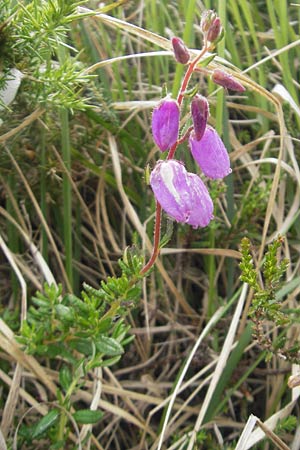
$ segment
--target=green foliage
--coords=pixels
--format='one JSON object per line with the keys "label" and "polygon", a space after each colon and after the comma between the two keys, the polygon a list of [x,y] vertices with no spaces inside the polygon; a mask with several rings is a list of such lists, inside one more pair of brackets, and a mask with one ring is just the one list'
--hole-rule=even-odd
{"label": "green foliage", "polygon": [[76,411],[73,415],[73,417],[78,423],[85,424],[94,424],[98,422],[103,416],[104,413],[102,411],[98,411],[86,409],[82,409],[84,410],[80,410]]}
{"label": "green foliage", "polygon": [[124,317],[130,308],[135,306],[141,295],[140,278],[139,272],[142,266],[142,258],[134,254],[128,248],[123,259],[119,261],[122,272],[120,277],[108,277],[107,282],[101,281],[101,289],[94,289],[86,284],[80,298],[72,294],[66,294],[62,296],[62,287],[44,285],[44,293],[38,292],[32,299],[32,304],[29,309],[27,319],[22,325],[20,341],[25,347],[28,353],[53,358],[60,354],[67,362],[74,363],[74,350],[93,360],[93,365],[105,365],[105,357],[120,356],[123,352],[123,345],[127,344],[126,336],[128,329],[124,324]]}
{"label": "green foliage", "polygon": [[275,431],[275,432],[279,434],[287,432],[293,432],[296,428],[298,424],[298,419],[294,415],[290,415],[284,419],[279,421],[276,426]]}
{"label": "green foliage", "polygon": [[285,273],[289,263],[287,259],[279,259],[278,253],[284,241],[282,237],[278,236],[268,247],[263,263],[261,271],[257,270],[254,266],[251,254],[251,248],[250,240],[245,237],[241,243],[242,260],[240,264],[240,268],[242,272],[240,279],[250,285],[254,292],[252,304],[249,310],[249,315],[254,324],[253,333],[259,344],[269,352],[269,356],[276,354],[284,358],[293,362],[300,362],[299,354],[300,346],[296,344],[288,348],[285,333],[280,335],[278,339],[274,342],[265,334],[264,327],[267,323],[272,323],[279,328],[285,327],[293,322],[291,315],[286,312],[282,311],[282,302],[278,299],[276,295],[281,285],[281,281]]}
{"label": "green foliage", "polygon": [[55,56],[61,45],[65,46],[75,51],[75,50],[65,43],[69,24],[79,17],[76,13],[76,7],[85,2],[79,1],[72,1],[62,2],[57,0],[41,1],[34,0],[25,4],[19,3],[19,8],[16,9],[15,14],[10,25],[12,29],[11,33],[11,37],[14,42],[13,47],[15,57],[19,59],[28,58],[35,58],[41,62],[48,58],[49,54]]}
{"label": "green foliage", "polygon": [[[84,2],[76,1],[61,2],[56,0],[46,1],[33,1],[25,3],[6,2],[2,20],[6,20],[2,33],[2,40],[3,44],[1,50],[3,65],[2,69],[4,72],[16,66],[25,76],[24,87],[32,103],[52,104],[54,106],[62,106],[74,110],[82,110],[89,107],[89,99],[82,96],[82,89],[84,85],[91,82],[91,76],[85,73],[78,60],[78,52],[69,42],[70,25],[81,16],[76,12],[76,8]],[[6,81],[2,76],[2,82]]]}
{"label": "green foliage", "polygon": [[[56,396],[47,391],[41,399],[43,379],[32,382],[26,371],[21,386],[49,412],[43,418],[25,401],[18,401],[7,444],[8,449],[20,418],[24,417],[18,432],[18,448],[76,448],[70,437],[75,421],[80,431],[82,424],[97,424],[81,444],[100,435],[102,448],[151,447],[160,433],[158,410],[153,417],[152,391],[156,402],[168,398],[168,386],[173,385],[178,361],[186,358],[191,342],[196,338],[207,318],[207,300],[210,314],[220,305],[239,295],[238,262],[231,254],[244,234],[259,249],[267,209],[282,218],[288,238],[284,249],[290,258],[292,278],[283,284],[286,264],[279,258],[280,246],[269,249],[261,266],[256,265],[249,244],[243,243],[242,277],[255,292],[246,334],[237,333],[236,341],[206,413],[212,424],[215,420],[224,441],[223,449],[234,449],[248,412],[274,411],[284,406],[291,396],[284,383],[278,387],[277,378],[263,361],[266,352],[259,354],[248,347],[252,323],[254,336],[269,355],[281,355],[292,361],[298,361],[298,349],[286,336],[296,337],[300,319],[297,298],[287,306],[284,301],[299,285],[298,267],[299,221],[297,203],[298,141],[292,140],[293,147],[283,152],[278,202],[270,194],[281,135],[287,130],[292,137],[299,137],[295,111],[286,98],[283,102],[285,124],[278,128],[277,115],[265,89],[272,90],[275,83],[283,84],[292,95],[299,94],[296,74],[300,51],[298,46],[300,9],[292,3],[276,0],[275,17],[269,17],[268,10],[273,11],[272,2],[237,1],[219,2],[176,2],[148,0],[138,14],[134,3],[128,1],[108,14],[138,26],[147,33],[135,34],[97,18],[81,20],[76,10],[78,3],[96,9],[99,2],[80,2],[73,0],[2,0],[0,11],[0,89],[6,84],[8,72],[13,68],[21,70],[23,78],[15,100],[1,115],[1,135],[16,130],[5,142],[23,172],[33,193],[29,195],[9,159],[3,145],[0,150],[1,204],[42,253],[59,286],[47,286],[29,301],[30,309],[20,337],[24,350],[32,355],[57,386]],[[115,178],[107,138],[109,133],[117,139],[124,191],[151,237],[151,190],[146,185],[142,172],[147,163],[152,168],[155,150],[151,137],[151,102],[166,94],[161,83],[177,92],[184,70],[168,53],[158,57],[144,52],[169,49],[147,38],[148,30],[166,39],[175,33],[195,52],[201,48],[200,18],[202,7],[226,10],[224,19],[226,51],[210,55],[199,63],[200,71],[185,94],[186,111],[192,95],[200,88],[203,95],[210,93],[211,126],[217,110],[217,127],[231,155],[233,173],[225,181],[208,181],[216,208],[214,221],[209,229],[193,230],[164,219],[160,249],[167,244],[173,231],[172,247],[182,248],[185,252],[162,257],[166,276],[158,270],[152,272],[147,288],[149,307],[132,318],[141,332],[147,321],[150,327],[141,333],[125,356],[126,345],[132,340],[125,316],[137,304],[140,297],[140,270],[143,260],[127,248],[118,278],[114,278],[119,251],[136,231],[120,198],[120,190]],[[165,441],[166,448],[176,442],[178,448],[187,448],[196,417],[194,413],[202,407],[204,392],[188,397],[202,383],[200,379],[178,394],[177,405],[184,408],[174,414],[173,432]],[[36,265],[17,229],[8,218],[1,216],[1,232],[24,275],[30,298],[34,279],[41,280]],[[1,318],[14,332],[20,329],[20,286],[16,277],[10,278],[7,260],[1,255]],[[258,85],[241,96],[231,92],[217,93],[209,78],[213,67],[223,65],[230,70],[242,69]],[[213,359],[217,359],[230,323],[231,307],[191,364],[189,375],[203,368]],[[66,241],[62,231],[65,220],[73,240],[69,257],[73,272],[70,294],[53,245],[42,238],[43,228],[32,200],[34,196],[41,209],[65,268],[67,264]],[[114,395],[103,389],[101,396],[112,405],[99,423],[104,412],[87,410],[98,374],[109,387],[117,381],[125,390]],[[211,450],[220,447],[215,431],[208,427],[199,431],[193,448]],[[66,172],[52,150],[62,151],[61,131],[70,137],[70,161],[62,155],[67,168]],[[69,211],[63,207],[62,178],[65,174],[72,182]],[[276,433],[291,433],[286,442],[291,442],[295,419],[288,417],[274,429]],[[12,354],[0,360],[1,371],[10,376],[16,363]],[[123,420],[128,411],[154,432],[144,440],[147,429]],[[46,112],[29,125],[23,119],[40,105]],[[179,301],[181,295],[195,310],[195,314],[183,316]],[[121,360],[127,371],[116,371],[108,381],[108,367]],[[59,119],[58,110],[62,107],[74,112],[68,124]],[[264,58],[281,49],[286,49],[278,64]],[[265,230],[270,237],[276,231],[277,221],[272,218]],[[3,393],[0,407],[4,408],[9,388],[1,379]],[[190,154],[187,145],[181,145],[179,160]],[[100,67],[89,76],[89,67],[101,61]],[[104,8],[112,8],[122,3],[110,0]],[[113,403],[124,410],[122,417],[113,409]],[[82,279],[88,282],[80,294]],[[187,120],[182,133],[192,124]],[[155,393],[147,380],[155,383]],[[216,255],[205,255],[207,249]]]}
{"label": "green foliage", "polygon": [[[48,358],[49,364],[59,358],[63,363],[59,371],[59,383],[60,387],[57,394],[60,409],[55,408],[50,410],[47,415],[30,427],[23,426],[20,435],[22,440],[29,443],[33,439],[39,439],[47,435],[53,443],[62,442],[62,446],[67,442],[69,430],[66,426],[69,417],[67,412],[71,412],[71,396],[80,388],[84,386],[86,376],[90,370],[100,366],[110,366],[118,362],[124,352],[124,348],[134,337],[128,336],[129,326],[125,324],[124,319],[129,310],[137,304],[141,294],[140,282],[142,277],[140,271],[143,265],[143,258],[137,255],[133,249],[126,249],[123,260],[118,261],[122,272],[119,277],[109,277],[106,282],[102,281],[100,289],[95,289],[85,284],[81,297],[70,294],[63,295],[61,286],[50,285],[44,285],[44,292],[37,292],[32,299],[32,304],[29,309],[27,319],[22,324],[21,333],[18,339],[28,353],[40,357]],[[72,414],[74,420],[80,424],[96,424],[102,417],[104,412],[79,409]]]}

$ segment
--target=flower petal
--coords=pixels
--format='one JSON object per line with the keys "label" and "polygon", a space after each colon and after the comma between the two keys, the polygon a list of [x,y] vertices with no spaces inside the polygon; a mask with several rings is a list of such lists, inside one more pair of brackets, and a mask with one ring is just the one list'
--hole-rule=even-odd
{"label": "flower petal", "polygon": [[201,179],[197,175],[192,173],[188,173],[190,190],[191,200],[190,202],[192,206],[189,217],[187,223],[191,225],[195,228],[200,227],[206,227],[213,218],[213,203],[208,191],[205,185]]}
{"label": "flower petal", "polygon": [[167,97],[162,100],[156,108],[154,108],[152,116],[152,132],[154,140],[157,145],[162,152],[170,148],[177,141],[179,130],[179,125],[180,113],[179,106],[176,100]]}
{"label": "flower petal", "polygon": [[213,204],[208,192],[203,182],[197,175],[187,172],[183,164],[175,160],[167,160],[165,161],[159,161],[152,172],[150,178],[150,183],[155,196],[158,201],[167,214],[179,222],[191,224],[194,228],[207,226],[210,221],[213,217]]}
{"label": "flower petal", "polygon": [[204,174],[210,178],[215,179],[223,178],[224,177],[231,173],[230,161],[228,153],[222,141],[217,132],[213,128],[208,126],[205,131],[201,140],[198,142],[192,132],[189,139],[190,149],[195,160],[200,167]]}

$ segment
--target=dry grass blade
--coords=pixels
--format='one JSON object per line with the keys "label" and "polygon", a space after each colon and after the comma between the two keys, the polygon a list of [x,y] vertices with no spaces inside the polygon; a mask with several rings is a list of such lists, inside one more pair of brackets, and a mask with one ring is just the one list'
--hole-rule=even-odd
{"label": "dry grass blade", "polygon": [[277,449],[284,450],[289,450],[289,447],[270,429],[262,422],[261,422],[259,418],[253,415],[251,415],[248,420],[246,425],[240,438],[235,449],[236,450],[245,450],[249,449],[249,441],[253,427],[257,424],[264,434],[264,437],[268,438],[275,444]]}
{"label": "dry grass blade", "polygon": [[211,381],[205,398],[197,419],[194,428],[191,438],[189,443],[188,450],[192,450],[193,448],[196,437],[196,433],[198,432],[202,424],[208,407],[212,397],[221,375],[227,362],[236,333],[239,323],[240,318],[245,302],[248,290],[248,285],[244,284],[241,294],[239,299],[225,340],[219,358],[213,377]]}
{"label": "dry grass blade", "polygon": [[43,367],[39,364],[35,358],[31,356],[24,353],[21,349],[19,345],[14,338],[14,334],[10,328],[4,323],[0,317],[0,347],[15,361],[20,364],[25,368],[29,369],[49,390],[52,394],[56,395],[56,386],[48,376]]}
{"label": "dry grass blade", "polygon": [[20,364],[17,364],[14,370],[14,373],[10,388],[9,393],[7,397],[3,411],[2,419],[1,424],[1,429],[4,437],[8,437],[7,436],[12,426],[14,419],[14,417],[19,400],[20,391],[20,387],[23,369]]}
{"label": "dry grass blade", "polygon": [[[156,34],[142,28],[131,23],[123,21],[114,17],[103,14],[93,14],[93,17],[100,20],[105,23],[115,28],[118,28],[126,32],[134,34],[142,39],[152,43],[168,50],[171,50],[171,45],[170,40],[162,37]],[[82,13],[87,13],[91,12],[88,8],[79,7],[78,10]]]}
{"label": "dry grass blade", "polygon": [[5,255],[11,266],[13,270],[16,275],[21,287],[21,321],[24,321],[26,319],[27,311],[27,286],[25,281],[18,267],[15,262],[13,257],[0,233],[0,247]]}
{"label": "dry grass blade", "polygon": [[40,117],[45,113],[45,109],[39,108],[32,113],[22,121],[22,122],[19,126],[8,132],[0,136],[0,143],[4,143],[9,139],[14,136],[29,125]]}
{"label": "dry grass blade", "polygon": [[182,370],[179,378],[177,382],[174,390],[171,396],[169,404],[167,410],[159,439],[158,444],[154,444],[151,449],[154,450],[154,449],[161,450],[167,429],[168,423],[173,406],[179,391],[184,378],[192,360],[195,354],[201,343],[213,326],[218,322],[224,311],[224,308],[219,308],[211,318],[207,324],[198,338],[195,344],[190,352],[186,362]]}
{"label": "dry grass blade", "polygon": [[29,236],[19,224],[15,220],[4,208],[0,207],[0,214],[8,220],[18,231],[32,254],[34,260],[39,268],[45,279],[48,284],[51,285],[57,286],[55,279],[48,265],[40,252],[36,246],[32,241]]}
{"label": "dry grass blade", "polygon": [[7,450],[7,446],[5,440],[5,439],[1,430],[1,427],[0,429],[0,450]]}
{"label": "dry grass blade", "polygon": [[54,252],[63,277],[67,287],[70,292],[72,292],[72,288],[69,281],[59,252],[51,232],[46,221],[39,205],[26,178],[14,157],[12,155],[8,148],[6,148],[6,152],[7,152],[11,160],[19,175],[22,180],[26,190],[29,196],[41,222],[47,234],[48,238],[51,243]]}
{"label": "dry grass blade", "polygon": [[[14,372],[12,383],[10,387],[9,393],[7,398],[5,404],[2,417],[1,426],[2,432],[4,437],[6,437],[12,425],[13,420],[19,397],[19,392],[22,374],[22,366],[17,362]],[[10,251],[6,245],[1,235],[0,236],[0,246],[2,250],[9,262],[20,284],[22,293],[21,298],[21,322],[26,320],[27,312],[27,286],[25,281],[18,267],[15,262],[13,257]]]}
{"label": "dry grass blade", "polygon": [[[48,411],[47,407],[44,404],[40,403],[31,395],[24,389],[21,387],[19,391],[19,394],[22,399],[31,406],[32,406],[42,415],[46,415]],[[10,385],[11,387],[13,382],[11,378],[1,370],[0,371],[0,378],[6,385],[10,387]],[[24,377],[26,377],[26,373],[24,371],[23,373]]]}
{"label": "dry grass blade", "polygon": [[170,248],[166,247],[161,250],[161,255],[166,255],[184,253],[192,253],[206,255],[212,255],[232,258],[236,259],[240,259],[242,254],[238,251],[229,249],[215,248],[212,249],[208,248],[195,249],[195,248],[190,249],[180,248]]}
{"label": "dry grass blade", "polygon": [[[290,415],[296,403],[299,396],[297,398],[290,402],[283,408],[281,409],[264,422],[265,423],[260,422],[260,428],[258,428],[248,435],[247,442],[245,442],[244,447],[237,450],[248,450],[260,441],[266,437],[265,429],[267,429],[271,432],[274,430],[279,420],[283,420]],[[289,447],[281,447],[286,450]]]}

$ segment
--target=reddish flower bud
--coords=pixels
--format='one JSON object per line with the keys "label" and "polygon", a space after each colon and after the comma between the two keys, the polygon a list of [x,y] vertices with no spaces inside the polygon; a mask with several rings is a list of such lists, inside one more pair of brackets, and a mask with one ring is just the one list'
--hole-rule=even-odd
{"label": "reddish flower bud", "polygon": [[211,127],[207,126],[201,141],[195,139],[194,133],[190,134],[189,143],[191,152],[195,160],[205,175],[210,178],[215,179],[223,178],[231,173],[230,162],[228,153],[221,139],[215,130]]}
{"label": "reddish flower bud", "polygon": [[197,94],[192,100],[191,105],[191,112],[193,123],[195,140],[200,141],[205,131],[209,114],[209,106],[208,102],[206,98],[202,96]]}
{"label": "reddish flower bud", "polygon": [[152,116],[152,132],[154,140],[157,145],[162,152],[170,148],[177,141],[179,129],[180,110],[177,101],[168,97],[167,97],[161,101],[156,108],[154,108]]}
{"label": "reddish flower bud", "polygon": [[207,33],[212,23],[215,19],[217,17],[216,13],[212,10],[208,10],[204,11],[201,17],[200,28],[202,33],[205,34]]}
{"label": "reddish flower bud", "polygon": [[219,17],[216,17],[211,24],[207,33],[207,40],[210,42],[214,42],[219,37],[221,33],[222,27],[221,21]]}
{"label": "reddish flower bud", "polygon": [[173,37],[171,41],[172,43],[175,58],[177,62],[181,64],[185,64],[189,61],[190,57],[189,51],[188,50],[184,43],[181,39],[177,37]]}
{"label": "reddish flower bud", "polygon": [[213,72],[212,77],[211,77],[213,82],[225,88],[236,91],[240,92],[244,92],[246,90],[244,86],[231,75],[219,69],[215,69]]}
{"label": "reddish flower bud", "polygon": [[206,187],[200,178],[196,175],[187,171],[181,162],[174,160],[166,160],[164,161],[158,161],[150,177],[150,183],[155,196],[157,200],[169,216],[179,222],[189,224],[195,228],[207,226],[213,217],[213,203]]}

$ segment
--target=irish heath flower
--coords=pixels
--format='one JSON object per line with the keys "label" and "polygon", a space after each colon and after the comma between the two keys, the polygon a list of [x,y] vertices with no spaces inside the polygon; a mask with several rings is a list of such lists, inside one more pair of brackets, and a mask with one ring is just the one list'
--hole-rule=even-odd
{"label": "irish heath flower", "polygon": [[231,173],[230,161],[228,153],[221,139],[216,131],[211,126],[207,126],[201,140],[197,140],[193,132],[191,134],[189,138],[189,143],[192,155],[204,174],[208,177],[214,179],[224,178],[226,176]]}
{"label": "irish heath flower", "polygon": [[152,130],[153,138],[156,144],[162,152],[168,150],[177,141],[179,130],[180,111],[179,106],[176,100],[167,97],[161,101],[158,106],[154,108],[152,116]]}
{"label": "irish heath flower", "polygon": [[150,183],[156,199],[167,214],[178,222],[190,224],[194,228],[203,227],[207,226],[213,217],[213,203],[206,187],[200,178],[195,174],[187,172],[183,164],[176,160],[166,160],[164,161],[158,161],[150,177]]}

